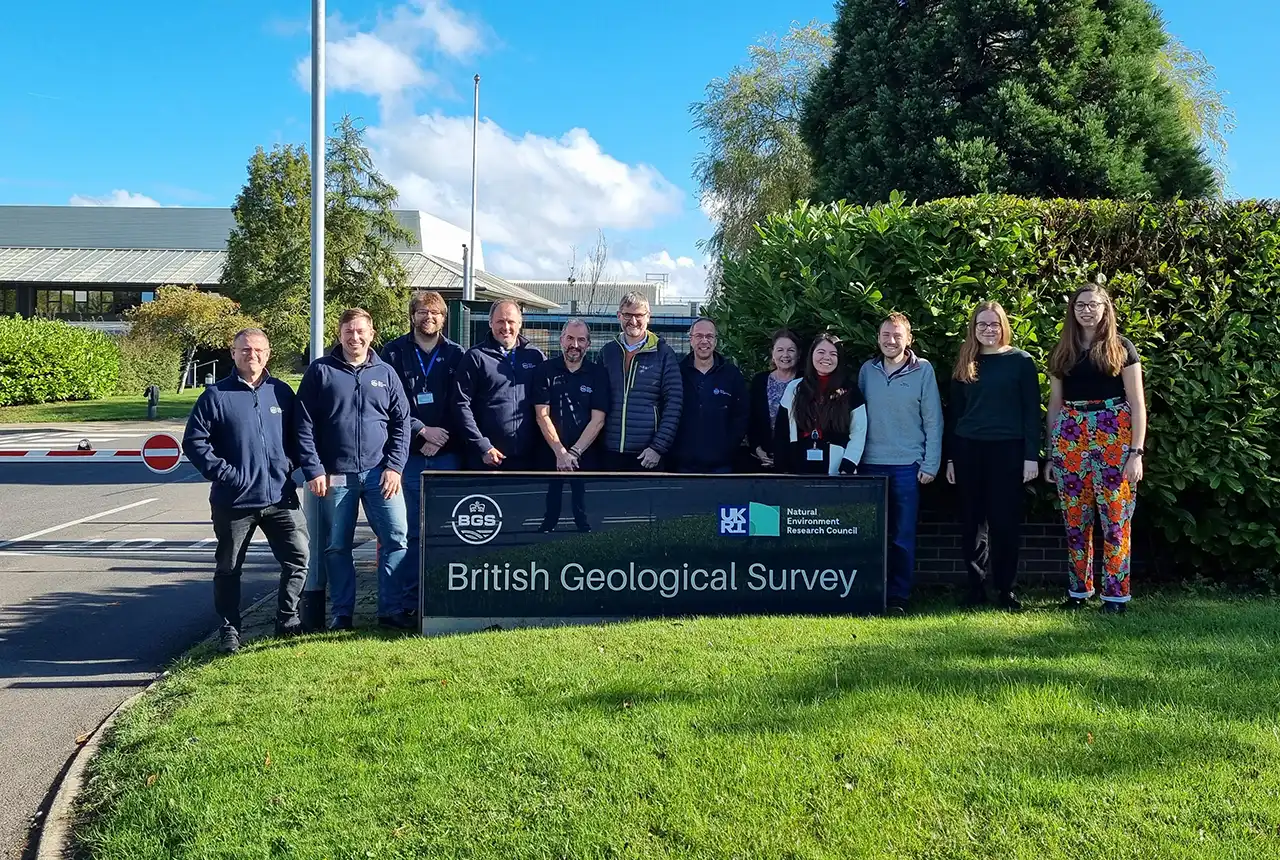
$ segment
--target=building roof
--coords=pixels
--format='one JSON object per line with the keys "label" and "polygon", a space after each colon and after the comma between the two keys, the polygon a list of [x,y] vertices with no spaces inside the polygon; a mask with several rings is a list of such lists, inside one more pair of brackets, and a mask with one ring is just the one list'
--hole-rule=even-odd
{"label": "building roof", "polygon": [[660,305],[662,281],[602,281],[593,286],[580,280],[571,284],[568,280],[512,280],[511,284],[535,293],[568,308],[575,301],[579,303],[581,312],[615,312],[621,299],[628,292],[639,292],[647,298],[651,306]]}
{"label": "building roof", "polygon": [[[101,249],[0,247],[0,283],[77,284],[159,286],[171,284],[217,288],[227,252],[211,250]],[[462,265],[418,252],[402,251],[396,254],[408,274],[408,285],[413,289],[431,289],[439,291],[448,299],[462,297]],[[555,302],[482,271],[476,271],[476,300],[513,299],[530,308],[547,310],[557,308]]]}

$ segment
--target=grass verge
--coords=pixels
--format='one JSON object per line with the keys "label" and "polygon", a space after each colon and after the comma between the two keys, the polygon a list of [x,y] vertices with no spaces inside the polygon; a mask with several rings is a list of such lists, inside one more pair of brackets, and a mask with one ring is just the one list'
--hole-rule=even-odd
{"label": "grass verge", "polygon": [[902,619],[691,619],[428,639],[338,635],[249,647],[234,657],[184,665],[120,721],[91,769],[77,834],[93,858],[278,857],[1030,858],[1273,857],[1280,855],[1280,658],[1275,600],[1145,599],[1128,616],[935,612]]}

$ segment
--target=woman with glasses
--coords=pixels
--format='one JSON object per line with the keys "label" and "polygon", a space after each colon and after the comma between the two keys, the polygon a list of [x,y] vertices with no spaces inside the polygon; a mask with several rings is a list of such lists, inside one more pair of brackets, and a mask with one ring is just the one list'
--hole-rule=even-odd
{"label": "woman with glasses", "polygon": [[803,377],[789,382],[782,394],[775,424],[773,448],[776,472],[795,474],[824,474],[855,473],[862,456],[866,438],[867,424],[865,403],[856,382],[850,381],[847,367],[842,358],[839,338],[829,332],[818,336],[810,347]]}
{"label": "woman with glasses", "polygon": [[[965,603],[975,606],[988,603],[985,574],[988,560],[997,591],[997,606],[1016,611],[1022,607],[1013,590],[1017,572],[1024,499],[1023,485],[1039,475],[1040,423],[1040,392],[1036,365],[1029,354],[1011,346],[1011,327],[1002,305],[988,301],[975,308],[953,372],[947,415],[947,481],[957,486],[960,494],[963,551],[969,576],[969,593]],[[979,534],[985,522],[988,540],[980,543]]]}
{"label": "woman with glasses", "polygon": [[757,374],[752,380],[748,399],[749,409],[748,443],[757,468],[770,469],[774,466],[773,449],[773,433],[782,396],[788,385],[795,379],[797,374],[799,339],[793,332],[783,329],[772,334],[771,369]]}
{"label": "woman with glasses", "polygon": [[1066,526],[1071,573],[1065,609],[1080,609],[1094,595],[1093,530],[1095,511],[1103,529],[1103,567],[1102,612],[1123,613],[1130,598],[1130,522],[1134,510],[1136,487],[1143,477],[1143,449],[1146,433],[1146,407],[1140,358],[1132,342],[1118,334],[1115,310],[1108,293],[1099,285],[1080,286],[1070,300],[1060,340],[1051,355],[1049,366],[1051,387],[1048,418],[1050,462],[1046,465],[1046,480],[1056,483]]}

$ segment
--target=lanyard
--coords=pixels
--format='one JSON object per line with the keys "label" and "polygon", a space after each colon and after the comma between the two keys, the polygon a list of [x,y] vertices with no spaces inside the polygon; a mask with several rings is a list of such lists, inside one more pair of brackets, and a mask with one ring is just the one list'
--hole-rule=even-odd
{"label": "lanyard", "polygon": [[439,356],[440,349],[439,345],[432,350],[430,362],[424,365],[422,358],[422,350],[415,345],[415,354],[424,376],[424,384],[429,378],[430,372]]}

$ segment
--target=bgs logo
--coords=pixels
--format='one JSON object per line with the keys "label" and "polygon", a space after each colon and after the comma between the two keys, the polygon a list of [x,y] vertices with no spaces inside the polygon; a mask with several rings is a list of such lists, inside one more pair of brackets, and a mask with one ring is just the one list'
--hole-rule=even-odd
{"label": "bgs logo", "polygon": [[481,545],[490,541],[499,533],[502,523],[502,511],[496,502],[488,496],[476,494],[468,496],[459,501],[453,511],[451,521],[452,529],[459,539],[468,544]]}
{"label": "bgs logo", "polygon": [[387,387],[387,383],[381,380],[373,379],[370,383],[371,386],[376,388]]}

